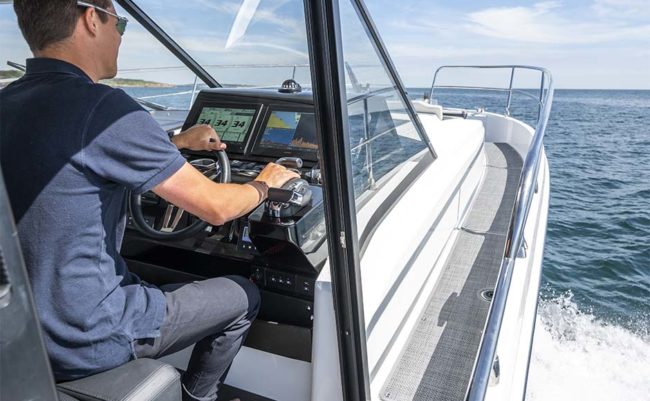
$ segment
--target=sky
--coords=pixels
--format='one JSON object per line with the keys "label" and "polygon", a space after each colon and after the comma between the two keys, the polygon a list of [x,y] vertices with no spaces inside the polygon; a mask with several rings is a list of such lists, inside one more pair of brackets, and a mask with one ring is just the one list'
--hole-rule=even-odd
{"label": "sky", "polygon": [[[414,0],[400,3],[400,7],[394,7],[395,2],[388,0],[367,0],[367,4],[398,67],[404,71],[415,65],[466,64],[523,64],[543,66],[552,71],[557,88],[601,88],[650,89],[650,3],[646,0],[582,0],[560,1],[472,1],[462,0],[447,2]],[[411,75],[414,83],[423,80],[426,72],[413,67]]]}
{"label": "sky", "polygon": [[[650,89],[650,8],[645,0],[498,1],[378,0],[366,0],[366,4],[406,86],[429,87],[436,67],[451,64],[521,64],[541,66],[551,70],[557,88],[600,89]],[[252,84],[277,84],[293,72],[293,67],[275,67],[296,65],[296,77],[299,82],[309,80],[305,26],[301,0],[186,0],[182,1],[140,0],[139,4],[195,58],[202,64],[221,66],[207,68],[221,82],[247,81]],[[126,78],[141,78],[176,83],[187,83],[193,80],[192,74],[182,69],[159,71],[128,71],[135,68],[172,67],[180,64],[141,27],[131,20],[122,44],[119,63],[120,75]],[[366,73],[368,82],[377,79],[369,67],[378,61],[346,0],[341,0],[344,58],[354,66],[362,81]],[[7,60],[21,61],[30,55],[17,28],[11,5],[0,4],[0,70]],[[267,64],[264,69],[241,69],[244,64]],[[532,81],[532,77],[522,77],[522,86]],[[480,79],[466,73],[461,79]]]}

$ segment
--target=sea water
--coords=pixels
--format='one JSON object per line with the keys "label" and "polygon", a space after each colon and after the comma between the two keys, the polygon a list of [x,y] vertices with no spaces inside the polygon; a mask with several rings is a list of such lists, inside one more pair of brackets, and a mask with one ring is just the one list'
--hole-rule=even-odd
{"label": "sea water", "polygon": [[[551,196],[541,290],[526,398],[536,401],[561,401],[650,400],[650,91],[580,90],[557,90],[545,139],[545,147],[550,166]],[[503,112],[505,98],[468,91],[437,92],[433,97],[442,105],[473,108],[480,107],[490,111]],[[513,115],[534,125],[537,114],[534,101],[524,96],[514,95],[511,110]],[[192,87],[171,88],[144,88],[127,90],[137,96],[144,96],[185,91]],[[189,96],[172,96],[150,100],[187,109]],[[427,89],[409,89],[409,96],[420,99]]]}
{"label": "sea water", "polygon": [[650,400],[650,91],[560,91],[556,94],[545,143],[551,176],[551,197],[543,273],[543,280],[529,376],[528,398],[532,400]]}

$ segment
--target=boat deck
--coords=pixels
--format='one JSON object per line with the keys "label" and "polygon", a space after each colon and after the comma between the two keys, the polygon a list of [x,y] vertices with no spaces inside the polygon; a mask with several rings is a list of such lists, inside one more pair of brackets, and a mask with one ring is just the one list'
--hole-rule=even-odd
{"label": "boat deck", "polygon": [[518,182],[522,166],[522,159],[511,146],[503,143],[486,143],[487,168],[483,184],[461,228],[455,244],[438,282],[419,321],[400,358],[381,391],[381,398],[386,401],[409,401],[416,400],[457,401],[464,400],[489,309],[489,303],[480,294],[485,290],[492,290],[496,282],[505,247],[506,235],[514,204]]}

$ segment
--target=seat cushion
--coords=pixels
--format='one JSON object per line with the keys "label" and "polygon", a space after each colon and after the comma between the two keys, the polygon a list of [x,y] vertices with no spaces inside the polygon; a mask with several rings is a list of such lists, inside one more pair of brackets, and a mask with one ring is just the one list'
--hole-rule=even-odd
{"label": "seat cushion", "polygon": [[180,375],[172,366],[153,359],[138,359],[111,370],[73,381],[61,383],[57,385],[59,391],[81,401],[179,401],[181,397]]}
{"label": "seat cushion", "polygon": [[78,399],[71,396],[58,390],[57,391],[58,401],[79,401]]}

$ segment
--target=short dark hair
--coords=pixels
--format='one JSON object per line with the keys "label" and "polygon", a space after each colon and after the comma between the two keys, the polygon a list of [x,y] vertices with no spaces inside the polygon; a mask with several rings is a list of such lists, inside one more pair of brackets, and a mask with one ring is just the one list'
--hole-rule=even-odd
{"label": "short dark hair", "polygon": [[[14,9],[16,13],[19,26],[23,35],[31,50],[36,51],[42,50],[50,45],[65,39],[71,36],[78,19],[85,9],[77,6],[76,0],[14,0]],[[85,0],[102,8],[108,8],[111,4],[110,0]],[[99,12],[100,18],[104,23],[109,18],[105,13]]]}

